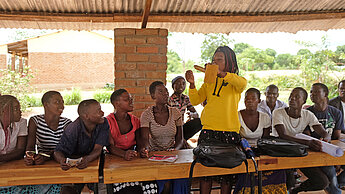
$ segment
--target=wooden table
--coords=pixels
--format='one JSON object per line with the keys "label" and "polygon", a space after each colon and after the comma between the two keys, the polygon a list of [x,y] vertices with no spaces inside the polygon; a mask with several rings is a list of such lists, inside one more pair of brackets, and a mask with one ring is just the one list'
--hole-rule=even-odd
{"label": "wooden table", "polygon": [[[264,155],[259,158],[258,165],[259,171],[273,170],[282,169],[300,168],[309,167],[325,166],[340,165],[345,165],[345,154],[341,157],[334,157],[322,152],[318,152],[310,151],[309,149],[307,156],[303,157],[272,157]],[[344,151],[345,149],[345,143],[342,142],[338,140],[335,140],[331,143],[343,148]]]}
{"label": "wooden table", "polygon": [[[187,150],[182,150],[170,152],[155,152],[149,155],[156,154],[174,155],[177,154],[178,158],[174,163],[166,162],[162,162],[150,161],[146,158],[136,158],[131,161],[125,161],[124,159],[111,155],[105,155],[104,174],[104,184],[138,181],[159,180],[170,179],[185,178],[189,178],[189,172],[191,164],[193,160],[193,156],[192,149],[185,149]],[[194,177],[229,174],[246,173],[246,168],[244,163],[236,168],[231,169],[211,167],[206,167],[197,162],[194,168],[193,178]],[[249,166],[249,172],[254,172],[255,170],[252,160],[248,160]]]}
{"label": "wooden table", "polygon": [[98,171],[99,165],[99,159],[90,163],[86,169],[81,170],[76,168],[72,168],[67,171],[63,171],[58,163],[54,161],[48,161],[43,165],[26,166],[23,160],[18,160],[0,164],[0,186],[30,185],[39,184],[51,184],[74,183],[99,183],[99,175]]}

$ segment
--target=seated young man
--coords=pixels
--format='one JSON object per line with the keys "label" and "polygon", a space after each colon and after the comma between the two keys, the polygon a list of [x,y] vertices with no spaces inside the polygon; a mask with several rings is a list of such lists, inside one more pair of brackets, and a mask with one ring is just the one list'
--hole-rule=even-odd
{"label": "seated young man", "polygon": [[[293,89],[289,97],[289,107],[276,109],[273,112],[272,126],[274,127],[273,132],[274,135],[278,134],[280,138],[294,141],[302,144],[307,145],[312,149],[316,151],[321,151],[322,145],[320,141],[314,140],[306,140],[300,139],[295,137],[296,134],[302,133],[308,125],[312,131],[315,131],[319,134],[321,138],[329,142],[331,138],[329,134],[325,131],[323,127],[318,121],[314,114],[308,110],[302,109],[303,103],[305,105],[308,94],[304,88],[298,87]],[[304,168],[300,169],[303,173],[308,179],[295,188],[291,192],[292,194],[304,191],[311,191],[322,190],[326,188],[329,184],[327,176],[322,172],[321,168],[317,167],[311,168]]]}
{"label": "seated young man", "polygon": [[257,109],[260,113],[261,112],[268,114],[271,118],[272,120],[272,114],[274,110],[280,108],[287,107],[287,105],[285,102],[278,100],[279,94],[279,90],[277,86],[273,84],[272,84],[268,86],[267,86],[265,91],[264,93],[266,97],[266,100],[262,100],[259,104]]}
{"label": "seated young man", "polygon": [[[340,138],[340,133],[345,130],[344,127],[343,116],[340,110],[334,107],[328,105],[328,95],[329,91],[327,86],[321,83],[316,83],[312,85],[310,93],[310,98],[314,104],[306,109],[310,111],[314,113],[314,114],[330,136],[331,136],[332,140],[336,140]],[[330,193],[335,194],[341,194],[342,192],[338,184],[337,175],[336,170],[334,166],[326,166],[321,168],[326,175],[327,175],[330,182],[329,186],[325,189]],[[319,139],[321,137],[314,131],[312,134],[309,127],[306,131],[307,134],[311,134],[314,137]],[[343,171],[338,177],[340,180],[340,182],[344,182],[345,171]]]}
{"label": "seated young man", "polygon": [[[98,158],[100,155],[104,146],[108,146],[109,142],[109,125],[107,120],[103,117],[104,113],[101,109],[100,105],[97,101],[93,99],[89,99],[81,102],[78,107],[78,111],[79,117],[66,128],[64,132],[58,145],[56,146],[54,154],[55,160],[60,163],[62,170],[69,170],[72,166],[66,162],[67,158],[76,159],[81,158],[81,162],[77,162],[76,166],[78,169],[82,169],[87,168],[89,162],[91,162]],[[74,184],[74,190],[79,194],[83,188],[85,184]],[[62,187],[62,193],[64,192],[71,191],[72,187]],[[88,185],[89,189],[90,188],[91,185]]]}

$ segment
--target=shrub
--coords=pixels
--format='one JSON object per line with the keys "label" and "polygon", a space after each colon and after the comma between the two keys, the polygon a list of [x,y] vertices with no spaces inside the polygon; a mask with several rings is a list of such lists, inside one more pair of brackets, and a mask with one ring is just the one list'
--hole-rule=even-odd
{"label": "shrub", "polygon": [[93,98],[99,102],[100,103],[110,103],[110,97],[112,93],[111,91],[98,90],[93,94]]}
{"label": "shrub", "polygon": [[24,99],[26,102],[29,108],[30,107],[38,107],[42,106],[41,99],[37,97],[33,96],[26,95],[25,94]]}
{"label": "shrub", "polygon": [[64,98],[65,105],[75,105],[80,103],[82,98],[81,94],[81,90],[78,88],[72,88],[71,92],[64,95],[63,96],[63,100]]}
{"label": "shrub", "polygon": [[108,90],[113,91],[115,86],[114,83],[106,83],[106,86],[105,84],[104,89]]}
{"label": "shrub", "polygon": [[17,72],[6,69],[0,69],[0,93],[4,95],[5,94],[12,95],[16,97],[20,102],[22,110],[25,111],[28,106],[28,102],[26,100],[25,95],[30,92],[31,92],[32,88],[29,84],[29,83],[33,76],[32,75],[31,71],[27,68],[25,68],[22,73]]}

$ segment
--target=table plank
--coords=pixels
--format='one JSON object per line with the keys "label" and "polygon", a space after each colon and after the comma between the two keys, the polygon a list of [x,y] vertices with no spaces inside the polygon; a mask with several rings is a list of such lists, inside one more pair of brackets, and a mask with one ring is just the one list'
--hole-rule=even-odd
{"label": "table plank", "polygon": [[0,164],[0,186],[30,185],[41,184],[52,184],[75,183],[99,183],[99,175],[98,171],[99,163],[99,159],[90,163],[86,169],[81,170],[76,168],[72,168],[67,171],[63,171],[58,163],[54,161],[48,161],[43,165],[26,166],[23,160],[17,160],[5,163]]}
{"label": "table plank", "polygon": [[[275,157],[265,156],[267,155],[260,156],[260,160],[258,162],[259,171],[271,170],[284,169],[299,168],[310,167],[325,166],[340,165],[344,165],[345,163],[345,154],[341,157],[334,157],[328,154],[321,152],[316,152],[309,150],[308,151],[308,155],[304,157]],[[338,146],[345,150],[345,143],[342,142],[338,140],[335,140],[331,143]]]}
{"label": "table plank", "polygon": [[[105,159],[104,170],[104,184],[136,181],[161,180],[166,179],[189,178],[189,174],[190,166],[193,160],[193,156],[192,149],[185,149],[187,150],[182,150],[170,152],[157,152],[151,153],[151,155],[155,154],[168,155],[178,155],[178,159],[174,163],[166,162],[162,162],[150,161],[146,158],[141,158],[139,157],[135,158],[131,161],[126,161],[119,157],[111,155],[106,155]],[[206,167],[198,163],[194,166],[194,172],[193,177],[230,174],[244,173],[246,172],[246,168],[244,163],[237,167],[232,169],[211,167]],[[252,161],[248,160],[249,166],[249,172],[254,172],[255,170],[254,166]]]}

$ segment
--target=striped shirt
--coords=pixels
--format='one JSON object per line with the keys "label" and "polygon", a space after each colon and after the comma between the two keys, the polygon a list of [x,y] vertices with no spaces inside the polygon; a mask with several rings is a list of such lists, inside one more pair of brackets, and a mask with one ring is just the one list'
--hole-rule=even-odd
{"label": "striped shirt", "polygon": [[71,121],[70,119],[64,117],[60,117],[58,126],[56,131],[51,130],[44,119],[44,115],[43,114],[41,115],[36,115],[31,117],[35,123],[37,127],[36,134],[36,142],[38,150],[40,153],[41,151],[46,152],[53,151],[59,142],[64,130]]}

